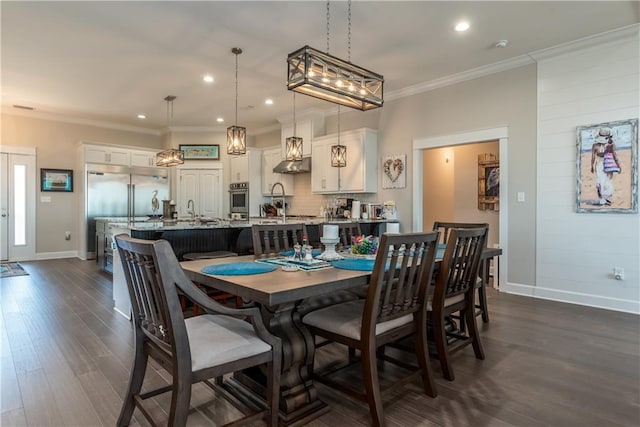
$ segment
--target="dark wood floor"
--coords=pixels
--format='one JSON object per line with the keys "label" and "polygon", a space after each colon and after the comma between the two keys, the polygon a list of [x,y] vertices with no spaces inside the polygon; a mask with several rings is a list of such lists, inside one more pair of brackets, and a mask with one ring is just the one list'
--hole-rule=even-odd
{"label": "dark wood floor", "polygon": [[[455,355],[456,381],[443,380],[438,364],[433,363],[439,395],[436,399],[425,397],[416,381],[385,400],[385,413],[388,426],[640,426],[640,316],[497,293],[489,290],[490,324],[480,327],[487,360],[477,362],[470,347]],[[112,310],[110,276],[101,273],[92,262],[73,259],[22,263],[30,275],[0,279],[1,327],[1,426],[114,426],[127,382],[132,351],[130,323]],[[319,385],[320,394],[333,410],[308,425],[337,427],[369,424],[368,408]],[[238,415],[234,408],[207,388],[194,385],[193,410],[189,425],[218,425]],[[317,364],[329,363],[347,353],[334,344],[319,349]],[[154,412],[159,417],[167,416],[168,396],[155,398]],[[157,384],[168,380],[167,374],[159,370],[152,373],[148,382]],[[133,425],[148,425],[138,414]]]}

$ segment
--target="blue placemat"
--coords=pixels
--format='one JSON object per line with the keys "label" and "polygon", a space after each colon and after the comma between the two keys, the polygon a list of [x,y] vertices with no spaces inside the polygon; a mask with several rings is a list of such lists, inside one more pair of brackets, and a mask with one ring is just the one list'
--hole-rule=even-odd
{"label": "blue placemat", "polygon": [[349,270],[368,271],[372,271],[376,260],[370,259],[362,259],[350,258],[352,259],[347,259],[332,261],[330,262],[333,267],[341,269]]}
{"label": "blue placemat", "polygon": [[[294,255],[295,251],[293,250],[287,250],[289,251],[284,251],[279,253],[279,255],[287,257],[291,257]],[[319,249],[313,249],[312,251],[312,255],[314,258],[319,255],[323,253],[323,250]]]}
{"label": "blue placemat", "polygon": [[221,275],[251,275],[265,273],[275,271],[278,267],[274,265],[252,262],[239,262],[237,263],[229,263],[212,265],[204,267],[201,271],[206,274]]}

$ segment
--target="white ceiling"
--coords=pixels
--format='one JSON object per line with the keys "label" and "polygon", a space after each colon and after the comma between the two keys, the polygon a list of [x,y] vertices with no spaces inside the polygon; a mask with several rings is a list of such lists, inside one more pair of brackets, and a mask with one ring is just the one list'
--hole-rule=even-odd
{"label": "white ceiling", "polygon": [[[173,126],[216,127],[222,129],[234,123],[234,57],[230,48],[237,46],[245,51],[239,58],[239,100],[238,125],[246,126],[249,134],[278,125],[277,118],[292,114],[292,94],[286,90],[286,55],[306,44],[326,51],[326,3],[322,1],[145,2],[47,2],[1,1],[2,109],[6,112],[17,112],[15,104],[34,107],[37,113],[48,113],[157,130],[167,126],[165,95],[175,95]],[[352,5],[352,62],[385,76],[385,96],[390,97],[409,87],[639,22],[639,1],[496,1],[459,2],[455,1],[354,1]],[[330,54],[347,59],[347,1],[331,2]],[[298,111],[310,108],[332,109],[334,105],[301,95],[295,97]],[[452,27],[463,17],[471,23],[471,30],[457,34]],[[215,83],[206,86],[201,79],[206,72],[214,75]],[[501,38],[510,40],[505,49],[494,47]],[[264,104],[266,97],[275,100],[272,107]],[[223,125],[216,123],[218,115],[227,119]],[[149,117],[143,121],[136,118],[139,112]]]}

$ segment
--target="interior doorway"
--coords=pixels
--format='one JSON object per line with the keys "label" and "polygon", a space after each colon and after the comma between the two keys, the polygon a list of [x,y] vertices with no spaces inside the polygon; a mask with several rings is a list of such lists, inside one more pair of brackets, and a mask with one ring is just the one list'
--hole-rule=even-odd
{"label": "interior doorway", "polygon": [[[508,210],[507,186],[508,180],[507,146],[508,140],[508,128],[504,127],[430,138],[414,139],[413,144],[413,195],[413,209],[412,222],[413,230],[418,231],[431,228],[431,225],[426,223],[423,207],[424,201],[424,179],[425,175],[424,150],[448,147],[455,147],[492,141],[497,141],[499,149],[499,166],[500,176],[499,197],[500,203],[498,219],[499,225],[496,243],[503,251],[500,263],[499,286],[503,286],[507,282],[508,272],[508,218],[507,214]],[[450,188],[449,193],[456,192],[454,188]],[[463,216],[460,220],[468,221]],[[472,191],[477,191],[476,185]],[[476,166],[473,171],[478,171]]]}
{"label": "interior doorway", "polygon": [[35,148],[7,147],[0,146],[0,260],[8,260],[15,261],[35,259],[35,214],[36,172]]}

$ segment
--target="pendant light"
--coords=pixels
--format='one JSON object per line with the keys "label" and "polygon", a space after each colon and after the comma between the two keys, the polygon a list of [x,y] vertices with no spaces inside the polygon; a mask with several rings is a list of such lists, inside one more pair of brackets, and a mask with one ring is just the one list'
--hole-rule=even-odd
{"label": "pendant light", "polygon": [[329,54],[329,23],[330,15],[329,4],[327,0],[327,51],[323,53],[307,45],[289,54],[287,59],[288,67],[287,89],[341,105],[365,111],[381,107],[383,103],[383,93],[384,77],[381,75],[351,63],[351,0],[348,0],[348,48],[349,52],[347,62]]}
{"label": "pendant light", "polygon": [[296,117],[295,92],[293,92],[293,136],[286,138],[286,154],[285,159],[288,161],[302,161],[303,155],[303,138],[296,136],[297,125],[296,122]]}
{"label": "pendant light", "polygon": [[242,48],[233,47],[231,51],[235,56],[235,120],[234,125],[227,128],[227,155],[242,155],[246,154],[246,128],[238,126],[237,114],[238,110],[238,55],[242,53]]}
{"label": "pendant light", "polygon": [[340,168],[346,166],[346,146],[341,145],[340,136],[340,106],[338,106],[338,141],[337,145],[331,146],[331,166]]}
{"label": "pendant light", "polygon": [[[178,149],[170,148],[161,152],[157,153],[156,158],[156,166],[163,166],[167,167],[179,165],[184,163],[183,155],[183,151]],[[170,130],[171,120],[173,116],[173,102],[177,96],[169,95],[164,98],[167,103],[167,126]]]}

